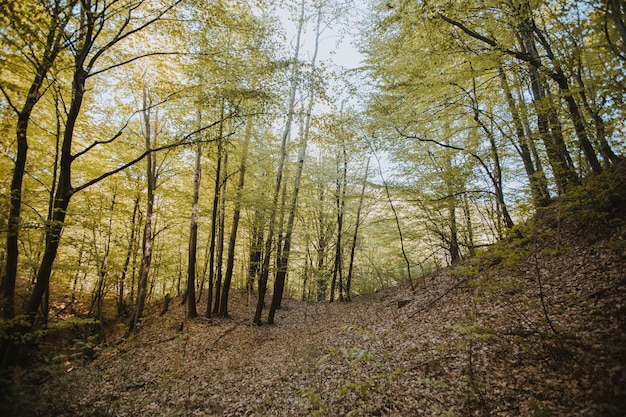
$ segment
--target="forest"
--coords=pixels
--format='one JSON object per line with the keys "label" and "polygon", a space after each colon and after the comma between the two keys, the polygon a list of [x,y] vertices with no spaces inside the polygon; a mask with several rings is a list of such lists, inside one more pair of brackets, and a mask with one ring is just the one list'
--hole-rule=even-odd
{"label": "forest", "polygon": [[623,416],[626,411],[626,243],[626,141],[626,3],[621,0],[342,0],[0,0],[0,248],[0,412],[10,415],[434,415]]}

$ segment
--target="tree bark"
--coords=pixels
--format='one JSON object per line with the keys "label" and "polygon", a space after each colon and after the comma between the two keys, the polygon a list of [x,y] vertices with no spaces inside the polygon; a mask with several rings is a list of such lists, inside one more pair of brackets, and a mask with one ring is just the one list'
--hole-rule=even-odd
{"label": "tree bark", "polygon": [[231,285],[234,266],[235,250],[239,223],[241,210],[241,206],[245,181],[246,167],[249,144],[252,134],[252,118],[249,118],[246,128],[245,138],[239,171],[239,176],[234,210],[228,246],[227,261],[226,269],[223,286],[219,313],[221,317],[228,317],[228,303],[229,293]]}
{"label": "tree bark", "polygon": [[264,236],[263,235],[263,216],[261,210],[256,209],[254,216],[254,221],[250,246],[250,255],[247,279],[247,303],[249,304],[251,296],[254,290],[254,283],[257,278],[259,278],[261,268],[262,260]]}
{"label": "tree bark", "polygon": [[[156,173],[156,154],[152,153],[147,158],[146,174],[147,188],[147,203],[142,243],[142,256],[140,265],[137,294],[137,299],[134,313],[129,324],[129,331],[134,330],[142,317],[148,290],[148,282],[152,258],[154,234],[153,229],[153,218],[155,195],[155,191],[157,178]],[[158,113],[156,114],[154,123],[155,127],[154,132],[152,132],[151,103],[147,87],[143,88],[143,106],[142,110],[145,145],[148,150],[156,145],[158,134]]]}
{"label": "tree bark", "polygon": [[546,180],[543,171],[536,170],[533,163],[531,150],[528,144],[529,139],[526,134],[520,115],[515,104],[514,98],[504,72],[500,67],[498,71],[508,108],[511,115],[517,138],[519,149],[519,153],[525,169],[534,203],[536,207],[544,207],[548,205],[551,199],[549,193]]}
{"label": "tree bark", "polygon": [[[283,296],[288,267],[292,237],[294,228],[298,197],[306,152],[309,136],[312,109],[314,102],[314,87],[311,86],[310,96],[305,118],[305,124],[302,133],[303,135],[301,148],[298,157],[298,163],[295,174],[293,191],[291,203],[289,207],[289,213],[283,246],[278,259],[272,300],[268,317],[268,324],[273,324],[276,310],[279,308]],[[319,45],[321,18],[321,7],[318,11],[314,52],[311,61],[311,70],[314,71],[316,67],[316,62]],[[304,12],[304,1],[301,8]],[[303,19],[299,22],[302,26]]]}
{"label": "tree bark", "polygon": [[[46,38],[44,49],[41,57],[34,69],[35,74],[30,86],[21,110],[13,107],[17,115],[16,138],[17,148],[11,182],[6,244],[6,263],[1,288],[2,292],[1,297],[2,316],[7,319],[13,318],[15,314],[15,292],[19,255],[19,232],[21,216],[22,190],[28,151],[28,143],[27,134],[31,115],[41,96],[40,91],[48,73],[62,49],[62,42],[65,35],[64,30],[71,15],[71,11],[77,0],[73,0],[64,7],[57,0],[51,10],[49,10],[51,23]],[[6,92],[2,87],[2,91],[6,96]],[[7,100],[11,103],[7,95]],[[66,15],[62,16],[63,11]]]}
{"label": "tree bark", "polygon": [[[195,285],[197,253],[198,223],[199,197],[201,178],[202,142],[200,140],[196,149],[194,176],[192,208],[190,223],[190,232],[188,254],[187,285],[187,318],[193,319],[198,316],[196,305],[195,289]],[[201,114],[198,110],[198,118],[200,121]]]}
{"label": "tree bark", "polygon": [[222,182],[220,188],[220,203],[217,241],[216,260],[216,274],[215,297],[215,304],[213,310],[213,314],[219,314],[220,308],[222,290],[223,272],[223,262],[224,248],[225,232],[226,190],[228,175],[228,151],[224,149],[224,156]]}
{"label": "tree bark", "polygon": [[124,298],[125,284],[128,273],[129,266],[135,246],[137,221],[137,217],[140,200],[139,196],[136,196],[133,207],[133,211],[131,219],[131,232],[128,243],[128,247],[120,276],[118,280],[117,310],[117,316],[123,316],[126,314],[126,306]]}
{"label": "tree bark", "polygon": [[[523,11],[525,14],[518,26],[518,39],[521,51],[503,49],[495,40],[491,39],[440,13],[439,16],[445,21],[455,26],[468,35],[519,60],[528,64],[534,105],[536,110],[538,129],[546,148],[546,152],[555,178],[559,194],[566,192],[569,186],[578,184],[579,180],[574,169],[562,135],[560,122],[553,105],[549,100],[549,96],[545,92],[548,86],[543,84],[539,69],[543,67],[533,39],[533,24],[526,16],[530,8],[525,2]],[[559,85],[559,76],[557,72],[548,71],[548,75]]]}
{"label": "tree bark", "polygon": [[[220,124],[219,131],[220,136],[217,143],[217,150],[215,174],[214,190],[211,219],[211,228],[209,246],[209,271],[208,284],[207,305],[205,315],[209,319],[212,314],[213,291],[215,272],[215,261],[216,241],[218,225],[218,215],[220,196],[220,190],[222,165],[223,140],[221,139],[223,132],[223,124]],[[224,115],[224,108],[222,105],[222,120]]]}
{"label": "tree bark", "polygon": [[346,283],[346,301],[351,301],[351,287],[355,255],[356,245],[357,247],[358,231],[359,231],[361,214],[365,193],[366,186],[368,177],[370,160],[371,157],[368,157],[365,170],[356,216],[354,233],[352,239],[352,243],[350,253],[348,272]]}
{"label": "tree bark", "polygon": [[287,142],[291,131],[291,127],[293,119],[297,87],[299,72],[298,65],[301,37],[304,24],[305,0],[301,4],[301,8],[295,45],[290,84],[289,100],[287,107],[287,116],[282,136],[281,145],[281,153],[278,165],[268,227],[268,231],[265,243],[261,272],[258,287],[258,295],[257,304],[253,321],[254,325],[262,325],[261,317],[264,306],[269,274],[270,261],[273,244],[279,196],[283,179],[284,167],[287,154]]}

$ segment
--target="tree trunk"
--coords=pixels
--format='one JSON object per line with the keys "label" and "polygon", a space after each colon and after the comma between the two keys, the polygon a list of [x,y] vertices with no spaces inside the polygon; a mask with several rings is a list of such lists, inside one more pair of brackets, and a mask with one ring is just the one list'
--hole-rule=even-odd
{"label": "tree trunk", "polygon": [[255,210],[254,219],[250,248],[250,257],[247,278],[247,303],[249,304],[251,296],[254,290],[254,281],[259,277],[262,261],[262,255],[264,238],[263,233],[263,218],[261,210]]}
{"label": "tree trunk", "polygon": [[321,183],[318,185],[319,197],[319,210],[316,217],[317,228],[316,233],[317,242],[314,246],[316,250],[316,259],[314,271],[314,276],[317,278],[315,283],[317,288],[316,295],[316,300],[319,302],[326,300],[328,289],[328,277],[326,271],[325,265],[330,237],[332,233],[331,227],[334,227],[334,224],[329,224],[328,217],[324,207],[325,195],[325,185]]}
{"label": "tree trunk", "polygon": [[415,287],[412,277],[411,268],[411,264],[406,251],[404,243],[404,238],[401,225],[400,224],[400,220],[392,200],[387,182],[383,176],[383,171],[380,162],[380,160],[375,156],[377,159],[379,171],[383,185],[385,190],[385,194],[393,213],[396,226],[400,243],[401,250],[406,267],[407,274],[407,278],[409,282],[411,290],[414,292],[416,288]]}
{"label": "tree trunk", "polygon": [[[190,224],[190,230],[188,254],[187,285],[187,292],[186,296],[187,300],[187,318],[193,319],[198,316],[196,307],[195,286],[197,251],[198,223],[199,197],[201,176],[202,140],[197,145],[195,160],[194,179],[192,209]],[[198,118],[200,123],[200,113],[198,110]]]}
{"label": "tree trunk", "polygon": [[[104,290],[108,273],[108,267],[112,233],[113,215],[116,198],[116,190],[114,190],[111,200],[111,205],[109,209],[109,215],[108,224],[106,232],[107,236],[106,241],[103,248],[104,252],[100,260],[99,250],[97,246],[96,231],[95,224],[93,231],[93,236],[94,252],[98,266],[98,279],[92,295],[91,305],[89,309],[88,316],[97,318],[102,323],[103,316]],[[104,339],[104,332],[102,332],[102,336]]]}
{"label": "tree trunk", "polygon": [[369,166],[371,157],[368,157],[365,170],[359,202],[357,209],[356,217],[355,222],[355,226],[350,253],[348,272],[346,283],[346,301],[351,301],[351,287],[353,270],[355,255],[355,251],[357,244],[358,232],[360,225],[360,220],[363,203],[368,176],[369,170]]}
{"label": "tree trunk", "polygon": [[[449,193],[450,196],[447,199],[448,220],[448,224],[450,233],[449,245],[448,247],[450,255],[450,263],[453,264],[457,263],[461,258],[458,237],[458,233],[456,215],[456,199],[452,193]],[[448,184],[448,190],[450,190],[450,184]]]}
{"label": "tree trunk", "polygon": [[241,210],[241,203],[245,181],[246,168],[248,148],[252,133],[252,118],[249,118],[246,128],[245,139],[240,165],[237,192],[228,246],[226,273],[225,274],[220,305],[220,309],[219,313],[221,317],[228,317],[228,302],[229,292],[231,284],[234,266],[235,251],[238,228]]}
{"label": "tree trunk", "polygon": [[611,148],[607,140],[606,133],[605,123],[600,113],[600,106],[596,106],[595,110],[589,101],[585,92],[586,87],[582,77],[580,67],[575,76],[580,88],[580,95],[585,108],[593,118],[596,131],[596,140],[599,142],[600,148],[599,150],[603,158],[606,169],[607,168],[619,162],[621,159]]}
{"label": "tree trunk", "polygon": [[[212,312],[213,288],[215,273],[215,260],[216,240],[218,225],[218,215],[220,196],[221,172],[223,142],[222,138],[223,130],[223,123],[220,123],[219,134],[219,138],[217,144],[217,150],[215,174],[214,190],[211,220],[211,227],[209,247],[209,269],[208,286],[207,305],[205,315],[207,318],[211,318]],[[224,113],[224,109],[222,105],[222,120]]]}
{"label": "tree trunk", "polygon": [[550,201],[550,197],[545,176],[543,171],[536,170],[533,163],[531,150],[528,144],[529,137],[527,138],[521,117],[518,111],[505,74],[500,67],[498,71],[509,111],[511,115],[517,138],[519,147],[519,154],[522,160],[530,186],[532,196],[536,207],[544,207],[548,205]]}
{"label": "tree trunk", "polygon": [[215,304],[213,308],[213,313],[218,314],[220,310],[221,295],[222,291],[223,271],[224,239],[225,241],[225,214],[226,192],[226,188],[228,176],[228,151],[224,150],[224,156],[222,182],[220,188],[220,204],[217,240],[216,257],[216,274],[215,297]]}
{"label": "tree trunk", "polygon": [[124,294],[126,278],[128,274],[128,270],[135,247],[136,234],[137,220],[137,216],[139,208],[140,199],[138,195],[135,199],[131,221],[131,232],[128,243],[128,248],[120,276],[118,282],[117,312],[117,316],[124,316],[126,313],[126,306],[124,298]]}
{"label": "tree trunk", "polygon": [[609,44],[616,54],[621,60],[626,61],[626,23],[625,19],[626,13],[626,7],[623,0],[606,0],[607,7],[606,9],[607,19],[612,20],[615,26],[615,30],[619,36],[620,39],[616,42],[612,41],[609,32],[608,28],[605,28],[606,37]]}
{"label": "tree trunk", "polygon": [[342,240],[343,230],[343,222],[345,207],[345,194],[347,171],[347,165],[345,149],[345,142],[342,157],[343,155],[343,169],[339,169],[340,159],[336,160],[338,164],[337,168],[338,174],[336,181],[336,192],[335,196],[337,227],[337,236],[335,248],[335,255],[333,267],[333,273],[331,281],[330,302],[334,302],[334,295],[337,284],[339,288],[339,300],[344,301],[343,274],[343,244]]}
{"label": "tree trunk", "polygon": [[[55,194],[52,215],[46,223],[46,233],[44,254],[37,275],[37,279],[30,298],[26,307],[26,312],[30,317],[30,322],[34,323],[36,314],[39,309],[44,295],[48,290],[52,267],[56,258],[68,206],[74,191],[71,184],[71,165],[74,159],[71,151],[75,127],[81,109],[85,91],[85,85],[88,73],[84,68],[85,61],[91,47],[93,24],[91,16],[86,24],[86,32],[84,36],[84,43],[80,50],[76,51],[72,89],[72,100],[67,114],[61,149],[58,186]],[[47,316],[47,308],[43,315]]]}
{"label": "tree trunk", "polygon": [[474,234],[471,216],[471,211],[470,211],[468,194],[464,193],[463,197],[464,209],[466,224],[467,232],[466,239],[466,243],[469,253],[470,257],[474,257],[476,254],[474,240]]}
{"label": "tree trunk", "polygon": [[[273,294],[270,310],[268,316],[268,323],[273,325],[276,310],[279,308],[282,300],[286,279],[295,220],[295,215],[297,208],[297,202],[309,135],[312,109],[314,102],[314,87],[311,88],[308,107],[306,112],[301,149],[298,156],[298,164],[296,170],[294,181],[294,188],[291,203],[289,207],[289,213],[283,246],[278,258]],[[316,30],[314,53],[311,61],[311,71],[315,71],[319,43],[321,19],[321,7],[318,11]],[[301,7],[304,12],[304,0]],[[300,24],[304,23],[301,19]]]}
{"label": "tree trunk", "polygon": [[483,165],[494,187],[494,193],[499,216],[501,217],[504,222],[506,228],[509,229],[515,226],[513,222],[504,199],[504,195],[502,187],[502,174],[498,149],[493,134],[482,122],[479,117],[478,109],[475,109],[475,114],[474,119],[482,128],[489,140],[492,156],[494,163],[493,174],[484,163]]}
{"label": "tree trunk", "polygon": [[[533,25],[532,25],[539,41],[546,52],[548,57],[553,63],[554,70],[550,72],[550,77],[557,83],[560,92],[566,103],[575,132],[580,146],[587,160],[592,172],[597,174],[602,172],[602,168],[598,160],[594,149],[588,137],[582,114],[569,85],[569,82],[562,68],[555,58],[554,54],[548,41],[544,35]],[[527,8],[531,8],[528,4]]]}
{"label": "tree trunk", "polygon": [[15,289],[19,256],[19,234],[22,198],[22,188],[26,165],[28,149],[27,133],[32,112],[41,97],[40,91],[46,77],[62,48],[61,43],[65,34],[64,29],[67,24],[71,14],[67,12],[67,17],[60,19],[61,13],[72,9],[77,1],[73,0],[65,7],[60,8],[58,4],[51,8],[51,23],[47,34],[44,48],[41,58],[31,62],[39,62],[34,69],[35,74],[21,110],[17,112],[16,140],[17,148],[11,182],[6,244],[6,263],[2,282],[0,286],[1,292],[0,296],[1,300],[2,316],[7,319],[13,318],[15,314]]}
{"label": "tree trunk", "polygon": [[287,116],[281,142],[281,153],[277,170],[275,186],[273,194],[268,230],[264,249],[263,260],[258,288],[258,297],[257,304],[253,321],[254,325],[262,325],[261,317],[264,306],[268,280],[271,254],[273,244],[279,196],[282,182],[285,162],[287,154],[287,142],[290,134],[294,113],[297,86],[299,75],[298,65],[301,37],[304,24],[305,0],[301,4],[301,8],[295,45],[295,49],[291,75],[289,99],[287,107]]}
{"label": "tree trunk", "polygon": [[[569,160],[569,155],[561,134],[560,125],[552,104],[545,95],[540,73],[533,64],[529,63],[529,69],[533,102],[537,118],[537,126],[539,134],[543,141],[559,194],[563,194],[568,190],[570,185],[574,185],[578,183],[578,178]],[[524,51],[533,51],[533,56],[538,56],[533,41],[526,36],[522,40],[522,46]]]}
{"label": "tree trunk", "polygon": [[[156,183],[157,179],[156,174],[156,154],[152,153],[147,157],[146,177],[147,183],[147,203],[142,243],[142,255],[140,267],[137,294],[137,299],[134,313],[129,324],[129,331],[134,330],[142,317],[148,290],[148,281],[152,259],[154,234],[153,229],[153,217]],[[158,113],[156,113],[154,122],[155,128],[152,133],[151,106],[151,102],[147,87],[143,88],[143,106],[142,110],[145,145],[148,150],[154,147],[157,141],[159,123],[158,120]]]}

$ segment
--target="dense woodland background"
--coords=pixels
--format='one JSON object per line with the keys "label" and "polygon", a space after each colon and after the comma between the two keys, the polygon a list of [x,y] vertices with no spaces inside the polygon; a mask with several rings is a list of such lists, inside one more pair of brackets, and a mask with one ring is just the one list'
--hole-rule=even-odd
{"label": "dense woodland background", "polygon": [[[231,298],[248,305],[245,320],[256,325],[274,324],[283,300],[341,302],[405,283],[413,294],[427,291],[428,274],[446,266],[458,267],[501,240],[528,238],[527,223],[558,201],[598,201],[597,216],[621,217],[606,187],[624,154],[625,117],[626,3],[618,0],[540,1],[362,1],[44,0],[0,1],[0,128],[2,132],[0,167],[1,296],[0,359],[5,382],[12,381],[11,370],[39,348],[40,339],[61,328],[84,329],[83,342],[89,352],[109,345],[113,336],[135,337],[141,331],[148,307],[157,305],[164,310],[183,304],[179,319],[231,317]],[[359,52],[345,53],[348,42]]]}

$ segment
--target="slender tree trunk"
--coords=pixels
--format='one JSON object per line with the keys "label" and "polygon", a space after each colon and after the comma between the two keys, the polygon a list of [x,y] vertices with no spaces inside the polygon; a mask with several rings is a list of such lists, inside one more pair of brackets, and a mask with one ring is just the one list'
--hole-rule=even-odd
{"label": "slender tree trunk", "polygon": [[[626,7],[623,0],[606,0],[606,7],[607,23],[605,23],[605,35],[608,43],[622,61],[626,61]],[[610,20],[614,23],[614,27],[620,39],[616,42],[613,41],[609,32],[608,24],[608,20]]]}
{"label": "slender tree trunk", "polygon": [[386,196],[392,210],[399,237],[402,255],[405,262],[407,273],[407,278],[409,282],[411,290],[414,292],[416,288],[415,287],[412,277],[411,268],[411,264],[406,251],[404,243],[404,239],[402,229],[400,224],[400,220],[394,205],[390,194],[388,185],[386,181],[383,177],[383,171],[381,167],[380,160],[375,154],[379,166],[379,170],[384,187]]}
{"label": "slender tree trunk", "polygon": [[[548,158],[555,180],[559,194],[565,193],[571,185],[578,184],[578,178],[572,164],[562,136],[559,120],[552,103],[546,95],[542,77],[537,64],[540,60],[533,36],[532,24],[525,20],[519,23],[518,34],[521,51],[531,57],[528,64],[533,102],[537,117],[537,128],[545,146]],[[529,5],[525,4],[525,13],[529,13]]]}
{"label": "slender tree trunk", "polygon": [[17,112],[16,140],[17,148],[11,182],[7,232],[5,265],[0,294],[2,313],[3,317],[9,319],[15,316],[15,308],[14,301],[19,255],[19,234],[22,198],[22,190],[28,151],[27,133],[31,115],[41,96],[40,91],[48,73],[62,49],[62,44],[65,34],[65,28],[69,20],[70,13],[66,13],[76,5],[76,0],[72,0],[65,6],[56,0],[49,10],[50,25],[41,58],[32,62],[38,62],[34,70],[34,76],[25,99],[21,110],[13,109]]}
{"label": "slender tree trunk", "polygon": [[263,244],[264,240],[263,231],[263,216],[261,210],[255,210],[254,219],[250,249],[250,256],[247,280],[247,303],[249,304],[251,296],[254,290],[254,282],[259,277],[262,261]]}
{"label": "slender tree trunk", "polygon": [[102,310],[104,299],[104,290],[108,273],[108,269],[112,232],[113,216],[117,192],[114,189],[111,201],[111,205],[109,209],[109,215],[108,224],[106,232],[107,236],[106,241],[103,248],[104,252],[101,259],[99,253],[97,246],[96,231],[94,225],[93,234],[94,251],[98,267],[98,280],[92,296],[92,299],[88,315],[91,317],[95,307],[95,312],[94,316],[100,321],[102,318]]}
{"label": "slender tree trunk", "polygon": [[474,234],[470,209],[468,196],[467,193],[464,193],[463,198],[465,217],[466,220],[467,234],[466,242],[468,249],[470,257],[474,257],[476,254],[474,240]]}
{"label": "slender tree trunk", "polygon": [[[284,290],[286,278],[289,259],[292,238],[295,220],[295,214],[297,207],[297,201],[305,156],[308,139],[307,128],[305,127],[303,142],[299,153],[297,170],[296,170],[294,182],[294,189],[291,202],[289,209],[289,213],[283,246],[280,252],[280,256],[277,261],[277,267],[272,300],[268,317],[268,324],[273,324],[276,311],[280,306]],[[310,118],[310,112],[307,115],[307,125]]]}
{"label": "slender tree trunk", "polygon": [[[573,94],[569,85],[569,81],[562,68],[555,58],[554,54],[548,41],[544,35],[533,25],[531,25],[539,41],[545,50],[548,57],[552,62],[554,69],[549,76],[558,84],[560,94],[565,100],[578,141],[579,145],[582,150],[593,173],[597,174],[603,171],[599,162],[595,151],[588,137],[584,121],[583,116]],[[525,6],[530,10],[530,4]]]}
{"label": "slender tree trunk", "polygon": [[221,295],[222,291],[223,271],[224,239],[225,241],[225,212],[226,192],[226,188],[228,176],[228,154],[227,150],[224,150],[224,156],[222,182],[220,188],[220,204],[217,240],[216,257],[216,274],[215,297],[215,304],[213,308],[213,313],[218,314],[220,310]]}
{"label": "slender tree trunk", "polygon": [[622,159],[614,153],[609,144],[606,137],[606,132],[605,123],[600,113],[600,110],[597,105],[595,110],[594,110],[588,100],[585,91],[586,87],[582,77],[582,72],[580,66],[575,76],[580,88],[580,94],[584,107],[593,119],[596,131],[596,139],[600,146],[600,152],[603,158],[605,166],[607,168],[615,164]]}
{"label": "slender tree trunk", "polygon": [[318,225],[317,230],[316,264],[314,271],[315,271],[317,291],[316,296],[316,300],[319,302],[326,300],[328,288],[328,278],[325,269],[325,262],[329,240],[329,228],[326,214],[324,210],[325,188],[323,184],[319,184],[319,198],[320,206],[319,213],[316,219]]}
{"label": "slender tree trunk", "polygon": [[457,203],[452,187],[451,181],[447,180],[447,184],[449,197],[447,199],[448,221],[448,225],[450,233],[449,249],[451,264],[457,263],[461,258],[458,237],[457,219],[456,215]]}
{"label": "slender tree trunk", "polygon": [[548,205],[550,201],[550,197],[545,176],[543,171],[536,170],[533,163],[531,150],[528,144],[528,139],[525,132],[521,117],[518,111],[505,74],[499,67],[498,71],[509,111],[511,115],[517,138],[519,147],[519,153],[523,163],[529,183],[535,206],[540,207],[544,207]]}
{"label": "slender tree trunk", "polygon": [[357,210],[355,222],[355,226],[350,253],[348,272],[346,283],[346,301],[351,301],[351,287],[355,254],[356,247],[357,245],[358,233],[360,225],[360,220],[367,182],[369,170],[369,166],[371,157],[368,157],[367,161],[358,205]]}
{"label": "slender tree trunk", "polygon": [[483,130],[489,139],[492,156],[494,163],[493,173],[487,172],[492,181],[494,188],[494,193],[498,210],[498,214],[502,219],[506,228],[508,229],[512,228],[514,224],[508,210],[504,197],[502,186],[502,173],[499,154],[493,133],[479,120],[478,115],[476,115],[475,120],[482,126]]}
{"label": "slender tree trunk", "polygon": [[287,152],[287,141],[289,137],[294,113],[297,85],[299,75],[298,64],[301,38],[304,22],[305,2],[303,0],[301,4],[301,8],[295,45],[295,49],[290,84],[290,90],[289,99],[287,107],[287,116],[281,142],[281,155],[279,160],[274,191],[273,195],[267,234],[258,288],[258,298],[253,323],[256,325],[262,325],[261,317],[264,306],[268,280],[271,254],[273,244],[279,196],[283,177],[284,168]]}
{"label": "slender tree trunk", "polygon": [[[194,180],[193,192],[192,209],[190,224],[190,232],[188,254],[187,285],[187,292],[186,296],[187,300],[187,318],[193,319],[198,316],[196,307],[195,286],[197,251],[198,223],[199,197],[201,178],[202,143],[200,140],[197,145],[195,161]],[[198,110],[198,118],[200,123],[200,113]]]}
{"label": "slender tree trunk", "polygon": [[[157,179],[156,172],[156,154],[152,153],[147,157],[146,177],[147,183],[147,203],[142,243],[142,255],[140,267],[137,294],[137,299],[134,313],[129,325],[129,331],[134,330],[142,317],[148,290],[148,281],[152,259],[154,235],[153,228],[153,217],[156,183]],[[154,131],[152,131],[151,108],[151,102],[147,87],[144,87],[143,94],[143,108],[142,110],[145,145],[148,150],[154,147],[157,141],[159,123],[158,122],[158,113],[155,114]]]}
{"label": "slender tree trunk", "polygon": [[[31,322],[35,322],[35,316],[41,304],[44,295],[48,290],[52,267],[56,258],[68,206],[74,191],[71,185],[71,165],[74,158],[71,152],[75,126],[81,109],[84,96],[86,79],[88,74],[84,67],[85,60],[90,49],[93,26],[88,22],[83,47],[76,53],[72,90],[72,99],[66,119],[65,129],[61,146],[61,155],[59,169],[59,178],[53,206],[52,215],[47,222],[44,254],[38,271],[37,278],[33,291],[26,307],[26,312],[30,317]],[[48,315],[45,310],[43,316]]]}
{"label": "slender tree trunk", "polygon": [[[286,279],[290,253],[291,244],[295,221],[295,215],[297,208],[297,202],[309,135],[312,109],[314,102],[314,88],[312,85],[310,93],[309,102],[306,114],[301,148],[298,157],[298,164],[296,170],[294,181],[294,186],[285,235],[284,242],[278,258],[272,301],[268,317],[268,323],[273,325],[276,310],[280,307],[283,295]],[[318,51],[319,43],[321,19],[321,7],[318,11],[318,18],[316,28],[315,47],[311,63],[312,72],[316,67],[316,60]],[[304,1],[301,8],[304,10]]]}
{"label": "slender tree trunk", "polygon": [[324,237],[324,240],[320,240],[317,250],[316,275],[317,273],[317,301],[321,302],[325,300],[326,298],[328,287],[328,281],[325,269],[325,264],[327,241]]}
{"label": "slender tree trunk", "polygon": [[345,152],[343,153],[344,163],[343,169],[339,170],[339,158],[337,162],[338,164],[338,175],[336,181],[336,192],[335,197],[336,209],[337,229],[336,227],[337,236],[335,250],[335,255],[333,267],[333,273],[331,281],[330,302],[334,302],[334,295],[337,284],[339,288],[339,300],[344,301],[343,274],[343,261],[342,257],[343,253],[343,244],[342,240],[343,230],[343,221],[345,205],[345,192],[347,169],[345,158],[346,157]]}
{"label": "slender tree trunk", "polygon": [[[220,123],[219,134],[219,138],[217,144],[217,150],[215,174],[214,190],[212,210],[211,221],[211,227],[209,247],[209,270],[208,285],[207,306],[205,314],[207,318],[211,317],[212,313],[213,288],[215,273],[215,260],[216,240],[218,225],[218,215],[220,196],[221,172],[223,142],[222,138],[223,130],[223,123]],[[222,111],[221,115],[222,121],[224,114],[224,106],[222,106]]]}
{"label": "slender tree trunk", "polygon": [[117,316],[124,316],[126,313],[126,306],[124,298],[125,284],[128,273],[128,270],[135,245],[137,221],[140,199],[139,195],[135,199],[131,221],[131,232],[128,243],[128,248],[120,276],[118,282],[117,309]]}
{"label": "slender tree trunk", "polygon": [[252,117],[247,122],[245,137],[239,171],[239,176],[234,210],[228,247],[227,262],[226,270],[222,292],[222,296],[220,306],[220,316],[224,317],[228,316],[228,302],[229,292],[231,284],[234,266],[235,251],[238,228],[241,210],[241,202],[243,195],[243,191],[245,183],[247,156],[249,144],[252,134]]}

